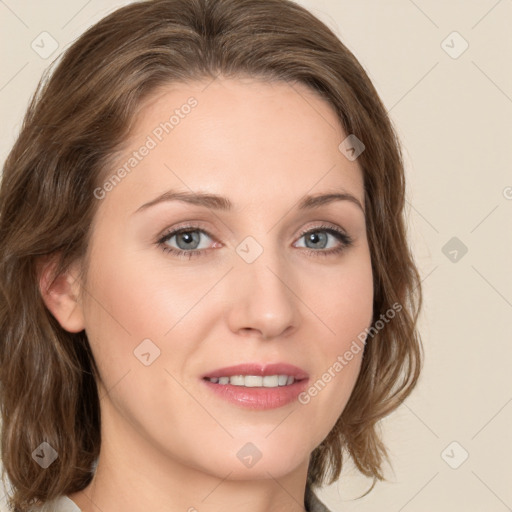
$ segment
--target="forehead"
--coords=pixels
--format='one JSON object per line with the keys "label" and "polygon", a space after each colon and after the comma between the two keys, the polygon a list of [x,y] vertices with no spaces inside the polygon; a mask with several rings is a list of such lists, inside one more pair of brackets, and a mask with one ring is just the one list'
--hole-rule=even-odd
{"label": "forehead", "polygon": [[271,82],[250,78],[229,79],[219,78],[211,81],[172,84],[161,88],[145,100],[138,112],[131,135],[110,170],[112,174],[124,166],[122,183],[109,193],[109,200],[122,193],[127,200],[151,199],[168,188],[209,192],[229,196],[236,207],[258,203],[265,199],[281,201],[320,191],[342,189],[353,194],[364,204],[362,172],[357,162],[348,160],[339,148],[340,143],[347,137],[332,106],[307,86],[279,81]]}

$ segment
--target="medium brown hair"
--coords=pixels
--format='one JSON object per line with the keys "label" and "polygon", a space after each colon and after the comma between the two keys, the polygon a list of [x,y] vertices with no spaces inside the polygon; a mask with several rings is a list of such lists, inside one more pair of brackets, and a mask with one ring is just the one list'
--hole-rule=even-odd
{"label": "medium brown hair", "polygon": [[[108,170],[110,160],[126,139],[142,101],[159,88],[172,82],[242,76],[304,84],[332,105],[346,134],[353,134],[366,145],[358,159],[364,178],[367,229],[374,279],[374,323],[398,303],[403,309],[373,336],[368,337],[357,382],[343,413],[325,440],[311,454],[307,484],[315,486],[333,482],[339,477],[345,455],[350,455],[360,471],[375,481],[384,479],[382,464],[389,459],[376,423],[396,408],[410,393],[418,380],[423,357],[417,322],[422,300],[420,281],[406,238],[404,169],[399,142],[383,104],[361,64],[329,28],[301,6],[287,0],[154,0],[134,3],[119,9],[88,29],[63,55],[53,73],[43,76],[29,106],[20,133],[6,161],[0,191],[0,366],[1,446],[4,469],[12,487],[11,503],[15,510],[25,510],[30,504],[83,490],[93,478],[93,465],[100,451],[100,408],[96,385],[97,372],[85,332],[67,333],[44,305],[38,283],[39,265],[51,256],[58,256],[55,277],[87,253],[91,226],[98,203],[93,193]],[[31,454],[45,440],[59,453],[56,461],[43,471]]]}

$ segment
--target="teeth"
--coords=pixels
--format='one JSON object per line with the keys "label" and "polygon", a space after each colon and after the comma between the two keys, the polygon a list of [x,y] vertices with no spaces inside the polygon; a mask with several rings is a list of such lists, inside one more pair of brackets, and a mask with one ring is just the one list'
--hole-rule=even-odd
{"label": "teeth", "polygon": [[263,377],[259,376],[257,376],[247,375],[249,376],[241,377],[245,379],[245,384],[244,382],[245,387],[259,387],[263,386]]}
{"label": "teeth", "polygon": [[228,378],[228,382],[233,385],[240,386],[244,386],[245,384],[245,380],[244,376],[240,375],[236,376],[232,376],[231,378]]}
{"label": "teeth", "polygon": [[262,383],[264,387],[278,387],[279,383],[278,381],[279,377],[276,375],[274,376],[264,376],[262,380]]}
{"label": "teeth", "polygon": [[278,382],[279,386],[283,386],[287,384],[288,377],[285,375],[279,375],[278,378]]}
{"label": "teeth", "polygon": [[235,386],[252,387],[263,387],[272,388],[294,384],[295,380],[294,377],[285,375],[260,376],[248,375],[236,375],[229,377],[224,377],[206,378],[211,382],[223,385],[230,384]]}

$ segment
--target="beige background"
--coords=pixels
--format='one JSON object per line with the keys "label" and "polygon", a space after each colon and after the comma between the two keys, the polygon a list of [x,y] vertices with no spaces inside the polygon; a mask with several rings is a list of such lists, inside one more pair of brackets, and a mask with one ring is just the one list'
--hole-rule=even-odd
{"label": "beige background", "polygon": [[[368,496],[356,500],[371,484],[348,464],[339,482],[318,493],[333,511],[361,512],[500,511],[512,510],[512,382],[509,371],[512,361],[512,341],[507,321],[512,317],[512,172],[512,41],[511,34],[512,0],[449,1],[302,0],[303,4],[334,29],[365,67],[387,107],[403,143],[408,175],[408,196],[411,242],[424,280],[425,304],[421,325],[426,352],[424,372],[416,390],[398,411],[383,421],[383,429],[395,470],[387,469],[388,482],[378,484]],[[17,133],[28,100],[44,68],[87,27],[126,1],[64,0],[43,1],[0,0],[0,45],[2,56],[0,83],[0,158],[3,162]],[[45,60],[30,45],[45,30],[59,43],[57,51]],[[456,470],[449,466],[459,465],[467,451],[468,457]],[[469,251],[461,257],[461,242]],[[455,245],[444,245],[455,236]],[[465,40],[469,46],[461,55]]]}

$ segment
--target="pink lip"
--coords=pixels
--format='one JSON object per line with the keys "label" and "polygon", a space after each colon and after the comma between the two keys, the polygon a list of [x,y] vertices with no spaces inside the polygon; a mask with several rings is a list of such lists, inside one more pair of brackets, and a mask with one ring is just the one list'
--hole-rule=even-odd
{"label": "pink lip", "polygon": [[[243,364],[215,370],[203,376],[202,381],[211,391],[227,401],[244,408],[260,410],[279,408],[297,400],[298,395],[306,389],[309,377],[305,371],[293,365],[282,363],[264,365],[256,364]],[[230,384],[223,385],[206,380],[206,378],[214,378],[225,377],[234,375],[256,375],[260,376],[275,375],[284,375],[293,376],[296,380],[293,384],[286,386],[280,386],[276,388],[234,386]]]}
{"label": "pink lip", "polygon": [[307,372],[293,365],[285,363],[278,363],[262,365],[254,363],[247,363],[218,369],[202,376],[202,378],[212,378],[239,375],[254,375],[258,376],[281,375],[286,375],[294,377],[296,380],[300,380],[308,378]]}

